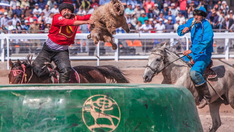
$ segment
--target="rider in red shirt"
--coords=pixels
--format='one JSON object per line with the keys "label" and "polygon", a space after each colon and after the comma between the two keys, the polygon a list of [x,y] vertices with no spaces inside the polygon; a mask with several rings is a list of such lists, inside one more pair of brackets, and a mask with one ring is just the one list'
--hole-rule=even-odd
{"label": "rider in red shirt", "polygon": [[60,3],[59,9],[60,13],[53,16],[52,25],[49,31],[48,38],[44,44],[42,49],[38,55],[33,63],[34,68],[34,72],[40,77],[42,77],[46,78],[50,77],[50,73],[45,64],[49,63],[53,61],[56,65],[60,74],[59,82],[62,83],[67,83],[69,82],[70,74],[72,70],[69,57],[69,45],[74,44],[74,39],[79,25],[86,24],[91,24],[94,22],[91,20],[89,20],[91,15],[78,16],[78,15],[73,14],[74,10],[74,5],[73,7],[72,2],[66,2],[64,1],[61,5]]}

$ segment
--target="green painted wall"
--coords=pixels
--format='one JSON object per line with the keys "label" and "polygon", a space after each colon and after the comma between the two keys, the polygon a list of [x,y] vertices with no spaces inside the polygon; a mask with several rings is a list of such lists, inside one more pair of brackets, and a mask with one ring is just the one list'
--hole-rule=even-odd
{"label": "green painted wall", "polygon": [[88,132],[92,130],[96,132],[104,132],[108,131],[123,132],[203,132],[202,128],[194,101],[192,95],[187,89],[173,86],[174,85],[145,85],[111,84],[87,84],[81,85],[72,84],[68,85],[0,85],[0,131],[3,132],[59,132]]}

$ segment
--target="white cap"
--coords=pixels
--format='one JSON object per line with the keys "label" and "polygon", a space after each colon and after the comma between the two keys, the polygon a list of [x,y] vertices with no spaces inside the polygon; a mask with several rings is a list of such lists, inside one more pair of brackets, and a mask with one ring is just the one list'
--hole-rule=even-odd
{"label": "white cap", "polygon": [[7,15],[9,13],[5,12],[4,11],[4,15]]}
{"label": "white cap", "polygon": [[172,17],[168,17],[168,20],[172,20]]}
{"label": "white cap", "polygon": [[154,6],[158,6],[158,4],[154,4]]}
{"label": "white cap", "polygon": [[222,4],[227,4],[226,1],[222,1]]}
{"label": "white cap", "polygon": [[150,18],[149,21],[153,21],[153,18]]}
{"label": "white cap", "polygon": [[145,14],[145,10],[144,12],[142,9],[141,14]]}
{"label": "white cap", "polygon": [[159,21],[163,21],[162,17],[161,19],[160,17]]}
{"label": "white cap", "polygon": [[168,7],[168,4],[166,3],[164,3],[163,7]]}
{"label": "white cap", "polygon": [[171,3],[171,6],[175,6],[175,3]]}

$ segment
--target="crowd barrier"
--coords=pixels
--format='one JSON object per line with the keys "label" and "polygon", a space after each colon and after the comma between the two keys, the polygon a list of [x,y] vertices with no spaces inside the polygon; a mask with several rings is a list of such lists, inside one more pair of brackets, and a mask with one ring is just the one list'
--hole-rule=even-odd
{"label": "crowd barrier", "polygon": [[47,132],[51,131],[62,132],[82,132],[97,131],[132,132],[142,132],[146,131],[157,132],[201,132],[203,131],[202,127],[194,101],[192,94],[185,88],[171,85],[163,85],[149,84],[145,85],[129,84],[73,84],[65,85],[61,84],[57,85],[0,85],[0,131],[34,131]]}
{"label": "crowd barrier", "polygon": [[[155,47],[159,43],[163,41],[170,41],[173,47],[176,43],[176,42],[180,42],[181,44],[175,47],[179,52],[181,52],[189,48],[191,44],[190,39],[190,34],[180,37],[175,33],[132,33],[130,34],[123,33],[114,35],[114,41],[117,43],[119,48],[115,51],[113,51],[109,44],[101,43],[95,46],[92,41],[87,39],[87,34],[76,34],[75,44],[70,46],[70,55],[71,60],[97,60],[97,64],[100,59],[109,59],[117,61],[121,59],[147,59],[150,53],[151,49]],[[0,34],[0,41],[1,45],[0,50],[1,55],[0,56],[1,61],[3,62],[7,60],[25,59],[26,55],[25,54],[34,54],[33,60],[40,50],[41,47],[47,38],[47,34]],[[234,57],[234,33],[226,32],[221,33],[214,33],[214,49],[213,58],[224,58],[226,59]],[[22,50],[24,54],[21,54]]]}

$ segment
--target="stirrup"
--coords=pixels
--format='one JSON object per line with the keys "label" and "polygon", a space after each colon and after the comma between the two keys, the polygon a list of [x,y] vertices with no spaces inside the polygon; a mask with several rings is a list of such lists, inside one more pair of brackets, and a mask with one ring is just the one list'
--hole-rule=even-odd
{"label": "stirrup", "polygon": [[199,103],[198,108],[201,109],[205,107],[205,106],[209,104],[209,100],[204,97]]}

